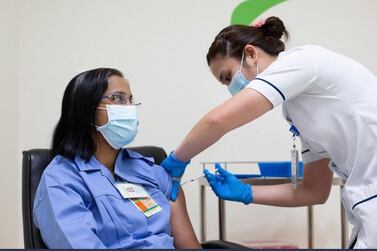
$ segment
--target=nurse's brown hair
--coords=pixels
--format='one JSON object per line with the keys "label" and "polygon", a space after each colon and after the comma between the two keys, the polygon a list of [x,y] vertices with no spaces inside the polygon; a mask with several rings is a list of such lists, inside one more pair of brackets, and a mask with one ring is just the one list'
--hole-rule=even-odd
{"label": "nurse's brown hair", "polygon": [[211,45],[207,54],[207,62],[209,66],[212,59],[218,56],[229,57],[233,57],[241,59],[244,48],[247,45],[252,45],[258,47],[267,53],[274,56],[278,55],[280,52],[285,50],[285,43],[280,39],[284,36],[288,40],[289,34],[285,27],[283,22],[277,17],[269,17],[261,27],[257,27],[242,25],[232,25],[225,28],[215,37],[215,39]]}

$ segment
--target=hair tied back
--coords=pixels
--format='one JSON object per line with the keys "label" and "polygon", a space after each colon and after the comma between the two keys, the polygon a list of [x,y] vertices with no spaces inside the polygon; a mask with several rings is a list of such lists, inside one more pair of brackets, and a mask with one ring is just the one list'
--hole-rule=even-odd
{"label": "hair tied back", "polygon": [[287,40],[289,36],[289,34],[284,25],[283,21],[278,18],[278,17],[273,16],[268,18],[267,18],[264,23],[259,28],[267,38],[269,36],[277,39],[281,39],[283,36],[283,34]]}

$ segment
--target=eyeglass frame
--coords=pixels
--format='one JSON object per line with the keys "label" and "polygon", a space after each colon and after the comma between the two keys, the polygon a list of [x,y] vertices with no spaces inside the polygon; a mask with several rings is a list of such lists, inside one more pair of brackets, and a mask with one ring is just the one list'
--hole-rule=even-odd
{"label": "eyeglass frame", "polygon": [[110,99],[117,96],[125,96],[126,98],[126,103],[121,103],[113,102],[114,104],[119,105],[133,105],[137,106],[141,105],[141,102],[134,103],[136,102],[133,101],[133,97],[132,95],[128,96],[128,95],[122,92],[114,92],[114,93],[107,95],[101,97],[101,99],[106,99],[104,98]]}

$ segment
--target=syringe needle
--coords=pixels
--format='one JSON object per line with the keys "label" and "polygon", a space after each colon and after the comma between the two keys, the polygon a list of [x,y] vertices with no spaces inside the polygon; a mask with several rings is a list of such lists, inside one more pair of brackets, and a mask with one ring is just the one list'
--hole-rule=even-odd
{"label": "syringe needle", "polygon": [[200,176],[196,178],[191,179],[182,183],[181,182],[181,186],[194,181],[199,179],[205,176],[203,175]]}

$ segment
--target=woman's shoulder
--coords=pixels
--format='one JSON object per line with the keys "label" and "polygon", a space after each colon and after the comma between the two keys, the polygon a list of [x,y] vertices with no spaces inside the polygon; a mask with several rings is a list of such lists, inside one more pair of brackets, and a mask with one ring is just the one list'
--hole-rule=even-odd
{"label": "woman's shoulder", "polygon": [[287,49],[279,54],[279,58],[290,57],[300,54],[305,55],[311,54],[312,51],[323,50],[324,50],[324,48],[316,45],[308,44],[306,45],[304,45],[287,48]]}
{"label": "woman's shoulder", "polygon": [[304,60],[306,56],[306,58],[310,56],[311,58],[324,57],[333,57],[337,55],[337,53],[327,48],[323,47],[319,45],[309,44],[305,44],[307,45],[298,46],[290,48],[285,51],[281,53],[281,55],[290,56],[296,56],[301,54],[302,56],[301,58]]}
{"label": "woman's shoulder", "polygon": [[324,50],[322,51],[329,50],[319,45],[311,44],[304,44],[306,45],[295,46],[287,49],[286,52],[291,52],[304,50],[302,51],[311,51]]}
{"label": "woman's shoulder", "polygon": [[129,181],[142,184],[150,184],[148,185],[154,184],[161,188],[166,186],[166,183],[169,183],[170,179],[170,175],[166,171],[164,168],[157,164],[153,158],[144,156],[137,152],[126,149],[124,149],[125,160],[132,161],[132,165],[128,165],[127,172],[122,168],[124,170],[119,170]]}
{"label": "woman's shoulder", "polygon": [[296,69],[301,69],[310,72],[315,73],[319,63],[326,59],[327,60],[333,57],[334,53],[327,49],[323,47],[316,45],[310,44],[299,46],[289,48],[278,55],[278,60],[272,63],[270,68],[274,70],[278,69],[282,69],[294,67],[299,67]]}
{"label": "woman's shoulder", "polygon": [[152,157],[148,157],[143,155],[139,153],[128,149],[126,149],[122,150],[127,152],[124,154],[128,155],[128,158],[131,159],[141,161],[146,164],[140,166],[142,171],[143,168],[145,170],[153,173],[157,171],[158,172],[165,172],[165,169],[158,164],[157,164],[155,159]]}
{"label": "woman's shoulder", "polygon": [[74,161],[70,159],[60,155],[58,155],[53,158],[44,171],[42,175],[42,180],[52,185],[63,185],[67,183],[71,183],[75,181],[81,180],[78,170],[77,166]]}

